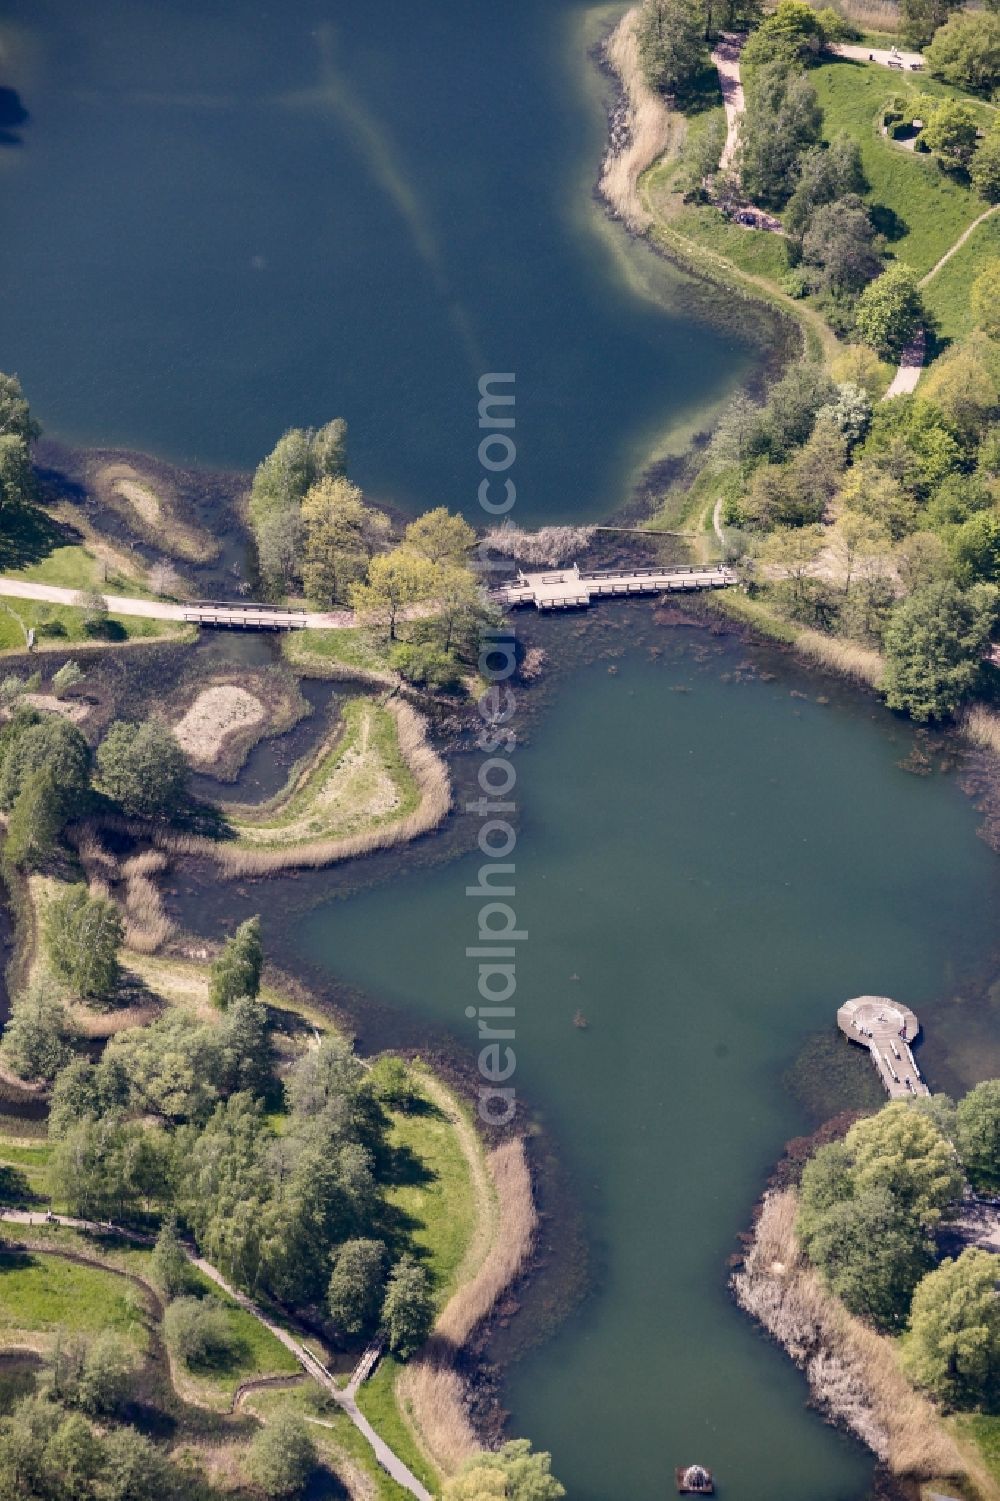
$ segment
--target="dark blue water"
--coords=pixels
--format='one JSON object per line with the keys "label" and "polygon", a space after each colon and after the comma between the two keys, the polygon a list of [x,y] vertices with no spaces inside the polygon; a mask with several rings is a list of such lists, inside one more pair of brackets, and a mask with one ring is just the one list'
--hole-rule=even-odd
{"label": "dark blue water", "polygon": [[667,428],[689,425],[749,370],[755,351],[733,328],[712,332],[698,306],[719,301],[608,226],[590,196],[605,137],[602,81],[586,52],[616,9],[594,12],[564,0],[349,3],[92,0],[8,0],[0,26],[2,83],[16,89],[28,116],[17,145],[1,147],[0,368],[17,370],[51,435],[85,443],[129,445],[186,463],[253,466],[287,426],[348,418],[353,476],[376,495],[415,508],[442,503],[475,509],[478,376],[488,369],[517,372],[519,516],[529,519],[601,515],[617,504]]}

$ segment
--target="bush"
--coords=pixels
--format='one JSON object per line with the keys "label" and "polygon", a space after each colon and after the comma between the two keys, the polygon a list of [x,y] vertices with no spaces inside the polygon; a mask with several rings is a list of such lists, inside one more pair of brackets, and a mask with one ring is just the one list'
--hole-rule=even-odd
{"label": "bush", "polygon": [[229,939],[211,966],[210,983],[210,995],[213,1005],[224,1010],[239,997],[255,998],[259,993],[263,961],[260,917],[256,916],[243,922]]}
{"label": "bush", "polygon": [[240,1353],[241,1346],[225,1310],[213,1297],[180,1296],[170,1303],[164,1315],[164,1333],[169,1349],[193,1370],[209,1370],[229,1367]]}
{"label": "bush", "polygon": [[65,663],[56,672],[51,679],[51,688],[56,697],[61,699],[73,688],[83,680],[85,675],[79,664],[72,660]]}
{"label": "bush", "polygon": [[248,1453],[247,1468],[253,1481],[264,1490],[269,1497],[292,1497],[300,1495],[317,1463],[316,1450],[302,1417],[292,1411],[280,1409],[269,1418],[266,1426],[254,1436]]}
{"label": "bush", "polygon": [[859,338],[885,359],[897,359],[925,322],[925,312],[915,276],[907,266],[900,264],[890,267],[864,289],[859,302],[856,317],[856,327]]}
{"label": "bush", "polygon": [[410,682],[440,690],[453,690],[461,683],[461,671],[451,655],[428,643],[399,643],[389,654],[390,665]]}

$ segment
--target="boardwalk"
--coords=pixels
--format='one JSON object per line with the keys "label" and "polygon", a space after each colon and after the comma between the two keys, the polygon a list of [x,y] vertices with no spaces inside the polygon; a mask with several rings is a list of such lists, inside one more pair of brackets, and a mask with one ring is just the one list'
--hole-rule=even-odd
{"label": "boardwalk", "polygon": [[734,569],[722,566],[672,566],[666,569],[634,569],[626,571],[581,571],[578,565],[536,573],[519,572],[517,581],[498,590],[495,596],[499,602],[508,606],[534,605],[540,610],[588,607],[594,599],[731,587],[739,581]]}
{"label": "boardwalk", "polygon": [[837,1012],[838,1026],[850,1040],[868,1048],[881,1081],[891,1098],[907,1098],[930,1093],[919,1072],[910,1045],[920,1031],[919,1020],[910,1009],[886,997],[864,996],[847,1001]]}

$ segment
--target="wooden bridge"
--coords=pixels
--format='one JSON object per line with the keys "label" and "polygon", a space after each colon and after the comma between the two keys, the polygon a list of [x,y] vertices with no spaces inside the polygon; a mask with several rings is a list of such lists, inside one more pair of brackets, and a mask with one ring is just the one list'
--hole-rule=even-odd
{"label": "wooden bridge", "polygon": [[726,566],[672,565],[668,568],[633,569],[625,571],[601,570],[583,571],[575,564],[570,567],[534,573],[519,572],[517,581],[497,589],[495,596],[499,603],[509,606],[534,605],[540,610],[565,609],[587,607],[596,598],[631,596],[731,587],[739,581],[736,571]]}
{"label": "wooden bridge", "polygon": [[248,630],[272,630],[277,631],[303,629],[309,624],[306,611],[262,604],[209,601],[195,601],[182,607],[182,618],[186,622],[200,625]]}
{"label": "wooden bridge", "polygon": [[879,1077],[891,1098],[907,1098],[931,1093],[920,1075],[910,1044],[919,1033],[920,1023],[912,1010],[886,997],[863,996],[847,1001],[837,1012],[838,1026],[850,1040],[868,1048]]}

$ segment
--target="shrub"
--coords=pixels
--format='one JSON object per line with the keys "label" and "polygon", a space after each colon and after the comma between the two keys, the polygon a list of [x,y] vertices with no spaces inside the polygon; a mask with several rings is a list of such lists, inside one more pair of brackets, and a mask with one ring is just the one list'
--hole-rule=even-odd
{"label": "shrub", "polygon": [[294,1412],[280,1409],[269,1418],[266,1426],[254,1436],[248,1453],[247,1468],[252,1480],[271,1497],[293,1497],[301,1494],[317,1462],[316,1450],[303,1419]]}
{"label": "shrub", "polygon": [[194,1370],[225,1368],[233,1362],[240,1350],[240,1343],[233,1330],[225,1309],[213,1297],[180,1296],[170,1303],[164,1315],[164,1331],[168,1346],[187,1366]]}
{"label": "shrub", "polygon": [[263,961],[260,917],[256,916],[243,922],[229,939],[211,966],[210,993],[212,1004],[224,1010],[239,997],[255,998],[259,993]]}
{"label": "shrub", "polygon": [[460,669],[452,656],[429,643],[399,643],[389,654],[390,665],[405,678],[414,683],[441,690],[454,690],[461,681]]}
{"label": "shrub", "polygon": [[6,1065],[22,1079],[51,1082],[72,1056],[72,1042],[75,1032],[62,999],[54,983],[44,975],[35,978],[23,992],[13,998],[9,1018],[4,1029],[0,1052]]}
{"label": "shrub", "polygon": [[53,692],[57,698],[63,698],[69,691],[83,680],[85,675],[79,664],[71,660],[62,665],[52,677],[51,686]]}

